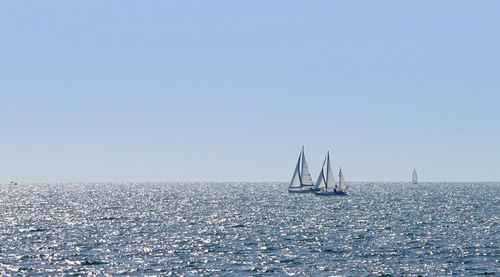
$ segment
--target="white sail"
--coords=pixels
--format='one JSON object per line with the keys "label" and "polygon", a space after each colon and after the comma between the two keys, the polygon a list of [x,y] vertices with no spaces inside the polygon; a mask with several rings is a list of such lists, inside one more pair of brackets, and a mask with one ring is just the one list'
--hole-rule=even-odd
{"label": "white sail", "polygon": [[329,155],[329,151],[327,154],[327,170],[326,183],[326,187],[329,188],[334,189],[332,188],[337,188],[337,185],[335,181],[334,175],[332,170]]}
{"label": "white sail", "polygon": [[413,184],[417,184],[418,182],[418,176],[415,168],[413,171],[412,178],[412,180]]}
{"label": "white sail", "polygon": [[301,186],[301,178],[299,170],[300,166],[300,163],[302,155],[300,154],[298,159],[296,167],[290,183],[289,188],[300,188]]}
{"label": "white sail", "polygon": [[314,189],[319,189],[326,188],[326,183],[324,175],[324,168],[326,160],[326,157],[324,161],[319,175],[315,186]]}
{"label": "white sail", "polygon": [[313,182],[308,168],[307,163],[305,158],[304,147],[302,147],[302,151],[301,153],[302,157],[301,176],[302,186],[306,185],[312,186],[313,184]]}
{"label": "white sail", "polygon": [[319,174],[318,179],[315,186],[315,189],[322,189],[326,188],[326,184],[323,172],[323,170],[320,172],[320,176]]}
{"label": "white sail", "polygon": [[339,188],[341,192],[345,192],[347,189],[348,188],[345,182],[341,169],[340,168],[339,175]]}

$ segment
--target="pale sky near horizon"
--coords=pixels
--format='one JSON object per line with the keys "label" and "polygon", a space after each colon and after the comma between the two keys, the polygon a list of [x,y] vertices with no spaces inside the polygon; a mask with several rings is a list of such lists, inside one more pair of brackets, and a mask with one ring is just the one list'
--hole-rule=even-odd
{"label": "pale sky near horizon", "polygon": [[347,181],[410,181],[412,169],[416,168],[422,181],[500,181],[500,15],[500,1],[401,1],[8,1],[0,4],[0,182],[143,181],[290,181],[300,148],[304,144],[312,176],[315,180],[327,149],[331,151],[336,171],[341,165]]}

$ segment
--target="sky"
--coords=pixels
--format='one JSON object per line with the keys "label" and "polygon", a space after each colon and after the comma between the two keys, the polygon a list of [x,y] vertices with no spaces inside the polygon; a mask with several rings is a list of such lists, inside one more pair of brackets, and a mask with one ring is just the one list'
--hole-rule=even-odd
{"label": "sky", "polygon": [[341,167],[347,181],[410,181],[413,168],[417,169],[421,181],[500,181],[500,1],[433,0],[363,1],[263,1],[5,1],[0,6],[0,183],[15,180],[19,182],[198,181],[290,181],[301,146],[305,145],[306,155],[313,179],[317,177],[326,152],[330,149],[335,169]]}

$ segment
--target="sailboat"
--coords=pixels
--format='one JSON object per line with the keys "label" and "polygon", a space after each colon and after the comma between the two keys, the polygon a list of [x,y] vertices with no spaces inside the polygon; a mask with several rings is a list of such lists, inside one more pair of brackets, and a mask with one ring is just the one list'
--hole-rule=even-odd
{"label": "sailboat", "polygon": [[307,193],[312,192],[313,187],[313,183],[310,174],[307,164],[304,152],[304,146],[302,146],[302,149],[299,155],[298,161],[289,186],[288,191],[291,193]]}
{"label": "sailboat", "polygon": [[[339,174],[339,184],[336,183],[331,166],[329,152],[327,152],[322,168],[317,180],[316,184],[314,188],[314,194],[322,196],[327,196],[339,194],[346,194],[347,187],[345,183],[344,176],[343,178],[341,168]],[[326,175],[325,172],[325,162],[326,164]]]}
{"label": "sailboat", "polygon": [[414,184],[418,184],[418,176],[415,168],[414,168],[412,176],[412,183]]}
{"label": "sailboat", "polygon": [[339,168],[339,186],[336,191],[337,194],[345,195],[346,193],[347,188],[348,188],[344,179],[341,168]]}

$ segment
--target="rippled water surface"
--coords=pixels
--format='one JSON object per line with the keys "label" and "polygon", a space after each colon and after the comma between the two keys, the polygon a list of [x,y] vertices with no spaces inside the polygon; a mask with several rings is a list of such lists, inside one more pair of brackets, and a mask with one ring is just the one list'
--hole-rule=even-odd
{"label": "rippled water surface", "polygon": [[320,197],[309,194],[287,194],[286,184],[240,183],[143,184],[139,183],[122,184],[60,184],[0,185],[0,275],[38,274],[43,275],[57,274],[138,275],[254,275],[264,273],[275,274],[372,276],[370,275],[453,275],[500,274],[500,184],[426,183],[417,185],[390,183],[351,183],[348,196]]}

